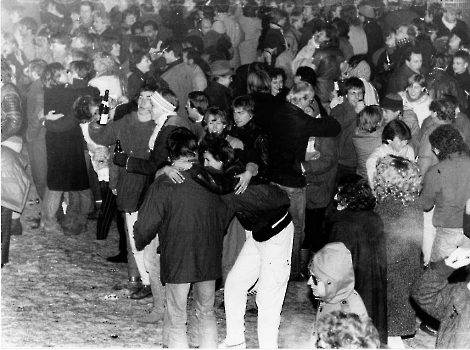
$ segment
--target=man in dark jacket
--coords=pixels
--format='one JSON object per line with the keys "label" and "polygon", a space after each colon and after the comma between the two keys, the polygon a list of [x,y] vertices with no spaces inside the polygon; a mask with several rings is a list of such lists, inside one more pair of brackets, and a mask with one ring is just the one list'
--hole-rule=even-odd
{"label": "man in dark jacket", "polygon": [[[470,263],[470,249],[458,248],[450,254],[448,258],[440,261],[426,271],[424,275],[414,284],[411,294],[412,297],[422,309],[441,321],[436,340],[436,348],[468,348],[470,341],[470,285],[468,272]],[[453,274],[455,270],[465,266],[460,272],[467,277],[465,280],[452,283],[449,282],[448,277]]]}
{"label": "man in dark jacket", "polygon": [[408,78],[415,74],[419,74],[422,66],[422,53],[416,48],[410,47],[405,50],[403,54],[404,62],[399,66],[391,75],[386,88],[386,94],[395,93],[402,91],[404,91],[408,84]]}

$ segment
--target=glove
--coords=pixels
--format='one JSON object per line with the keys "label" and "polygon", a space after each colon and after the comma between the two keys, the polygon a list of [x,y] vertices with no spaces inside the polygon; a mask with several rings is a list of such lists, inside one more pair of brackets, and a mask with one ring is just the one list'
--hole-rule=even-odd
{"label": "glove", "polygon": [[128,156],[126,153],[122,152],[118,153],[114,153],[113,162],[114,164],[118,166],[125,167],[127,162]]}

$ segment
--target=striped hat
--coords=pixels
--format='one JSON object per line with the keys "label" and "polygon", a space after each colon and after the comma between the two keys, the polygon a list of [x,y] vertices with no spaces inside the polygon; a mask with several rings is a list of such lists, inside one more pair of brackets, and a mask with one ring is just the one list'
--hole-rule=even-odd
{"label": "striped hat", "polygon": [[165,99],[161,94],[156,91],[151,95],[151,100],[155,103],[161,106],[165,111],[169,113],[173,113],[175,111],[176,107]]}

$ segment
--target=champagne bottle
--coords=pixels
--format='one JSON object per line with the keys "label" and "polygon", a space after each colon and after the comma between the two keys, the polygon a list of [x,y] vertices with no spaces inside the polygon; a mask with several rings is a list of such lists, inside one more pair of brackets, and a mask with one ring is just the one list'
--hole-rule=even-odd
{"label": "champagne bottle", "polygon": [[105,90],[105,94],[101,102],[99,109],[100,117],[99,124],[102,125],[106,125],[108,121],[109,113],[109,90]]}
{"label": "champagne bottle", "polygon": [[119,138],[116,142],[115,148],[114,149],[114,153],[122,153],[123,151],[123,150],[121,146]]}

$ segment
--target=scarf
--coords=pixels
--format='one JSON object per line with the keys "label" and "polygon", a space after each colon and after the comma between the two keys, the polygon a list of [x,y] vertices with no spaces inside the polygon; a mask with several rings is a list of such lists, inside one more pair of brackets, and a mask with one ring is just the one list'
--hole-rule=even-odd
{"label": "scarf", "polygon": [[156,122],[156,126],[150,138],[149,143],[149,149],[154,150],[154,145],[159,133],[160,132],[169,116],[174,114],[176,107],[169,102],[165,99],[164,99],[162,95],[155,91],[151,96],[152,102],[159,105],[163,109],[163,113],[159,116]]}

